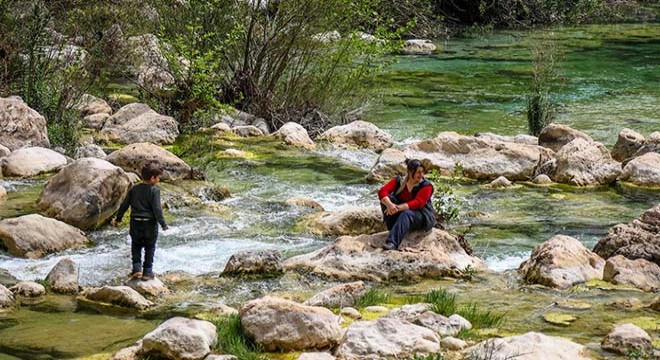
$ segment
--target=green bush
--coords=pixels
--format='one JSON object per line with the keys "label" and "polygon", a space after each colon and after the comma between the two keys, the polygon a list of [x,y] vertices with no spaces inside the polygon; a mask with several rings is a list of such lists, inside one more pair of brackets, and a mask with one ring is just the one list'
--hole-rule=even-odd
{"label": "green bush", "polygon": [[233,314],[212,322],[217,327],[218,342],[215,349],[221,349],[224,353],[233,355],[242,360],[269,360],[257,354],[263,350],[259,346],[249,339],[245,334],[242,327],[240,318],[237,314]]}
{"label": "green bush", "polygon": [[559,83],[560,77],[557,69],[560,56],[560,53],[555,43],[546,36],[541,40],[534,44],[532,51],[532,72],[530,83],[529,92],[527,96],[527,112],[528,130],[531,135],[538,136],[543,128],[550,124],[555,116],[556,105],[552,100],[552,94]]}

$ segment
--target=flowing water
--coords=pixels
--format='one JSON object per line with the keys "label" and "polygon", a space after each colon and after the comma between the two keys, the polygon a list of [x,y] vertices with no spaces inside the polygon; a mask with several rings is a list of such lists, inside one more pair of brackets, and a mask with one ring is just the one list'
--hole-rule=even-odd
{"label": "flowing water", "polygon": [[[331,239],[298,232],[294,224],[307,211],[284,204],[285,199],[299,195],[312,197],[330,212],[353,206],[376,205],[378,184],[367,184],[365,177],[378,155],[369,151],[324,149],[313,152],[299,151],[270,141],[230,138],[212,139],[206,135],[184,136],[170,149],[195,166],[205,166],[209,182],[229,188],[233,196],[217,204],[209,199],[193,206],[173,206],[165,212],[171,230],[159,237],[155,268],[158,273],[181,272],[196,275],[220,273],[231,254],[244,250],[281,249],[286,257],[311,251],[325,245]],[[526,79],[529,75],[530,45],[541,37],[541,33],[499,32],[478,38],[452,40],[444,44],[439,54],[426,56],[405,56],[372,87],[383,103],[372,107],[366,118],[392,134],[401,146],[416,139],[433,137],[438,131],[456,131],[463,134],[485,131],[508,135],[526,132],[524,111]],[[660,46],[660,25],[614,25],[559,29],[551,32],[564,56],[561,70],[564,80],[557,97],[561,104],[558,121],[589,133],[595,139],[611,145],[620,129],[627,126],[644,134],[660,130]],[[613,224],[629,221],[660,201],[660,192],[624,186],[582,189],[565,186],[540,187],[525,183],[512,190],[488,190],[473,182],[466,182],[456,187],[465,221],[473,225],[467,236],[477,252],[495,272],[517,268],[534,246],[559,233],[574,236],[591,248]],[[80,279],[83,286],[116,283],[130,268],[128,228],[106,227],[89,233],[95,247],[75,249],[34,260],[16,258],[0,251],[0,266],[22,280],[42,279],[61,258],[70,257],[80,264]],[[202,300],[210,295],[234,304],[270,290],[309,292],[297,281],[280,280],[229,285],[222,283],[195,290]],[[37,211],[35,203],[46,179],[19,180],[0,180],[10,194],[0,209],[2,219]],[[10,319],[0,316],[0,351],[29,340],[31,310],[23,309]],[[198,184],[188,187],[162,184],[163,193],[200,193]],[[231,147],[248,152],[248,158],[230,158],[221,152]],[[48,310],[48,323],[57,328],[63,320]],[[155,325],[145,321],[136,332],[144,333]],[[60,346],[51,355],[59,357],[71,349]],[[112,332],[114,346],[128,343]],[[41,336],[34,339],[40,349],[48,346]],[[114,327],[122,319],[104,321]],[[28,327],[22,332],[13,325],[18,323]],[[80,314],[79,322],[93,321]],[[16,331],[27,339],[12,336]]]}

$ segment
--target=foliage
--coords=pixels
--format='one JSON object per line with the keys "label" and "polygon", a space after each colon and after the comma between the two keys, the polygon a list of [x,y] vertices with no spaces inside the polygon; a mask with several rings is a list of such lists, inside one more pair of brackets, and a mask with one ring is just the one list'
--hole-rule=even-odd
{"label": "foliage", "polygon": [[463,172],[462,164],[458,163],[454,166],[450,179],[441,177],[440,172],[436,169],[431,170],[427,177],[433,184],[434,190],[432,201],[432,205],[436,213],[436,220],[441,227],[447,229],[451,223],[459,222],[461,215],[461,206],[463,202],[460,198],[455,195],[455,188],[458,184]]}
{"label": "foliage", "polygon": [[415,355],[409,360],[443,360],[445,359],[444,355],[440,353],[435,353],[437,354],[419,355]]}
{"label": "foliage", "polygon": [[267,358],[257,355],[262,349],[247,337],[243,331],[240,318],[237,314],[232,314],[214,322],[217,328],[218,342],[216,346],[217,349],[222,349],[223,352],[233,355],[243,360],[267,360]]}
{"label": "foliage", "polygon": [[388,303],[391,298],[391,294],[375,288],[369,288],[365,293],[365,295],[355,302],[355,308],[361,309],[370,306]]}
{"label": "foliage", "polygon": [[551,98],[552,93],[559,80],[559,76],[557,68],[560,54],[555,43],[554,44],[547,36],[534,45],[533,51],[532,70],[529,92],[527,96],[527,110],[528,130],[531,135],[538,136],[543,128],[550,124],[554,118],[556,105]]}
{"label": "foliage", "polygon": [[431,311],[446,316],[457,314],[470,321],[474,328],[489,328],[498,326],[503,323],[506,314],[494,312],[489,310],[483,310],[475,303],[468,303],[462,306],[458,305],[456,295],[450,293],[443,289],[438,289],[431,291],[424,295],[422,302],[431,304]]}

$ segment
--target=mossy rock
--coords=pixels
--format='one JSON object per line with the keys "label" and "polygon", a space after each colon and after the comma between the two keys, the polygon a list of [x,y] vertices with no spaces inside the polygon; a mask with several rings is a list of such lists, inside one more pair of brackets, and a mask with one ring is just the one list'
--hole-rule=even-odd
{"label": "mossy rock", "polygon": [[578,318],[569,314],[551,312],[543,315],[543,319],[550,324],[564,326],[568,326]]}
{"label": "mossy rock", "polygon": [[660,317],[640,316],[641,317],[628,318],[617,321],[617,324],[621,324],[630,323],[635,325],[647,331],[656,331],[660,330]]}
{"label": "mossy rock", "polygon": [[596,279],[592,279],[584,284],[589,288],[596,288],[602,290],[625,290],[629,291],[644,292],[637,288],[631,286],[621,285],[616,285],[602,280]]}
{"label": "mossy rock", "polygon": [[561,300],[556,303],[558,307],[563,309],[570,310],[585,310],[589,309],[593,306],[592,305],[586,302],[571,300]]}

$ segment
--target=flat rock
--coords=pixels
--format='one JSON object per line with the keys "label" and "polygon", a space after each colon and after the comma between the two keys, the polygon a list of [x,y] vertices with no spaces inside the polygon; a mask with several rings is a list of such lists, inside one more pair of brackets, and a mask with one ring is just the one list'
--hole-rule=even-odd
{"label": "flat rock", "polygon": [[569,314],[553,312],[550,312],[543,314],[543,320],[553,325],[568,326],[577,319],[575,316]]}
{"label": "flat rock", "polygon": [[115,214],[131,185],[129,177],[121,168],[101,159],[91,158],[83,158],[77,160],[65,167],[57,174],[47,182],[38,200],[38,207],[43,214],[53,217],[84,230],[91,230],[96,229],[105,224]]}
{"label": "flat rock", "polygon": [[286,122],[282,127],[272,134],[275,138],[281,139],[285,144],[311,149],[316,147],[315,143],[311,139],[308,134],[307,130],[301,125],[297,123],[293,122]]}
{"label": "flat rock", "polygon": [[621,172],[621,165],[612,158],[608,150],[603,144],[596,142],[590,142],[581,138],[576,139],[565,145],[558,151],[557,156],[556,169],[552,177],[554,181],[568,184],[576,186],[593,186],[609,184],[617,179]]}
{"label": "flat rock", "polygon": [[324,141],[342,147],[354,147],[371,149],[375,151],[381,151],[392,146],[393,142],[392,136],[371,123],[363,121],[355,121],[346,125],[336,126],[329,129],[317,137],[317,141]]}
{"label": "flat rock", "polygon": [[594,279],[602,279],[605,261],[582,245],[577,239],[563,235],[557,235],[547,241],[536,246],[529,259],[521,264],[519,269],[526,282],[559,288],[565,288]]}
{"label": "flat rock", "polygon": [[241,137],[256,137],[265,136],[264,132],[255,126],[251,125],[246,125],[244,126],[237,126],[232,128],[232,132],[237,135]]}
{"label": "flat rock", "polygon": [[338,359],[354,359],[377,360],[387,358],[406,359],[416,355],[434,354],[440,352],[440,344],[437,335],[429,329],[394,318],[379,318],[373,321],[356,321],[348,327],[342,341],[335,354]]}
{"label": "flat rock", "polygon": [[477,133],[473,136],[483,138],[494,141],[515,143],[531,145],[538,145],[538,138],[534,136],[525,134],[521,134],[513,136],[505,136],[492,133],[487,132],[483,133]]}
{"label": "flat rock", "polygon": [[36,111],[28,106],[24,101],[19,98],[15,97],[4,98],[0,97],[0,144],[8,148],[12,151],[24,147],[50,147],[50,144],[47,133],[46,119]]}
{"label": "flat rock", "polygon": [[379,306],[376,305],[372,306],[368,306],[363,309],[366,312],[374,313],[379,314],[389,313],[390,309],[384,306]]}
{"label": "flat rock", "polygon": [[654,291],[660,289],[660,266],[644,259],[640,259],[630,260],[621,255],[617,255],[608,259],[605,264],[603,276],[603,280],[611,282],[617,285],[630,285],[641,289],[645,291]]}
{"label": "flat rock", "polygon": [[73,247],[85,246],[91,243],[82,231],[63,222],[36,214],[31,214],[13,218],[5,219],[0,221],[0,239],[9,253],[15,256],[29,258],[38,258],[43,257],[48,254],[58,252]]}
{"label": "flat rock", "polygon": [[161,280],[156,277],[151,280],[144,281],[140,279],[132,279],[126,282],[125,285],[135,290],[139,293],[144,296],[158,297],[169,293],[169,289],[163,284]]}
{"label": "flat rock", "polygon": [[152,143],[135,143],[127,146],[119,150],[113,152],[106,157],[107,161],[117,166],[121,167],[124,171],[139,174],[144,166],[149,163],[153,163],[163,170],[162,180],[170,181],[193,178],[193,169],[182,160],[172,153]]}
{"label": "flat rock", "polygon": [[164,357],[170,359],[193,360],[200,360],[205,358],[210,352],[217,342],[216,326],[207,321],[190,319],[181,317],[175,317],[166,321],[153,331],[144,336],[141,353],[145,355],[154,355]]}
{"label": "flat rock", "polygon": [[388,230],[383,221],[383,215],[379,206],[372,206],[370,207],[351,207],[333,212],[320,212],[304,216],[298,223],[300,228],[311,233],[326,236],[348,235],[371,234]]}
{"label": "flat rock", "polygon": [[660,188],[660,153],[650,152],[633,159],[626,164],[618,180],[623,181],[630,182],[636,185],[646,187]]}
{"label": "flat rock", "polygon": [[92,301],[110,304],[118,306],[140,310],[140,311],[145,310],[154,305],[154,303],[146,299],[140,294],[138,292],[127,286],[104,286],[100,288],[90,288],[83,291],[81,295],[86,299]]}
{"label": "flat rock", "polygon": [[538,140],[538,145],[551,149],[556,152],[557,152],[565,145],[578,138],[586,140],[588,142],[592,142],[593,140],[588,134],[572,128],[566,125],[552,123],[544,128],[539,135]]}
{"label": "flat rock", "polygon": [[471,358],[485,358],[495,360],[513,359],[520,360],[591,360],[592,358],[588,349],[584,346],[563,338],[559,337],[548,336],[540,333],[529,332],[523,335],[504,338],[495,338],[487,340],[465,350],[464,353]]}
{"label": "flat rock", "polygon": [[464,349],[468,347],[468,343],[460,339],[449,336],[442,339],[440,342],[441,347],[448,350],[455,351],[459,351]]}
{"label": "flat rock", "polygon": [[645,331],[637,326],[632,324],[627,323],[625,324],[616,325],[612,331],[606,336],[601,345],[603,349],[609,351],[625,355],[632,351],[649,352],[652,348],[651,336]]}
{"label": "flat rock", "polygon": [[223,275],[234,275],[255,274],[268,275],[282,273],[282,256],[280,251],[276,249],[270,249],[272,250],[248,251],[239,252],[231,255],[223,271]]}
{"label": "flat rock", "polygon": [[2,172],[4,176],[29,177],[57,171],[66,165],[68,161],[66,157],[59,153],[49,149],[40,147],[29,147],[15,150],[2,160]]}
{"label": "flat rock", "polygon": [[418,231],[407,234],[400,248],[404,251],[382,251],[388,232],[371,235],[362,235],[357,237],[345,236],[339,237],[331,244],[314,252],[290,258],[284,262],[284,269],[290,271],[297,270],[310,271],[316,274],[341,279],[372,280],[390,280],[397,279],[411,281],[416,279],[433,278],[438,278],[446,276],[460,276],[468,266],[478,271],[487,269],[483,261],[466,253],[456,238],[439,229],[432,229],[429,233]]}
{"label": "flat rock", "polygon": [[69,258],[64,258],[57,263],[51,270],[46,277],[46,281],[50,286],[51,290],[56,293],[67,294],[76,294],[79,289],[79,265]]}
{"label": "flat rock", "polygon": [[148,142],[156,144],[173,144],[179,134],[178,125],[174,118],[159,114],[150,108],[147,104],[133,103],[124,106],[113,115],[107,119],[100,133],[105,135],[109,141],[124,144],[130,144]]}
{"label": "flat rock", "polygon": [[320,292],[304,302],[305,305],[314,306],[321,306],[331,308],[337,308],[356,305],[354,304],[366,294],[366,287],[365,282],[360,281],[345,284],[341,284]]}
{"label": "flat rock", "polygon": [[361,319],[362,317],[361,313],[356,309],[352,307],[346,307],[341,309],[340,314],[348,317],[352,319]]}
{"label": "flat rock", "polygon": [[38,297],[42,296],[46,294],[46,290],[44,286],[35,282],[29,281],[21,281],[8,289],[15,295],[26,297]]}

